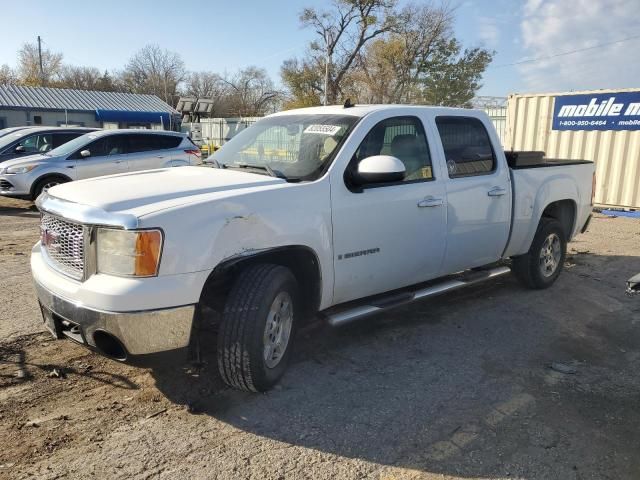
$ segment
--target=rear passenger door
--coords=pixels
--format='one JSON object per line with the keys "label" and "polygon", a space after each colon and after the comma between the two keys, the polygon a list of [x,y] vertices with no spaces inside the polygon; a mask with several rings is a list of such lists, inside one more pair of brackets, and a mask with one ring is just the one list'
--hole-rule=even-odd
{"label": "rear passenger door", "polygon": [[447,245],[443,267],[443,274],[451,273],[470,268],[488,264],[500,259],[508,239],[511,215],[511,193],[508,167],[503,163],[498,162],[489,134],[482,121],[478,118],[462,116],[437,116],[435,120],[436,128],[442,147],[448,178],[446,183],[447,199]]}
{"label": "rear passenger door", "polygon": [[127,135],[129,143],[129,152],[128,159],[129,171],[136,171],[160,168],[167,166],[171,160],[170,152],[166,148],[166,142],[163,135],[155,134],[144,134],[136,133]]}

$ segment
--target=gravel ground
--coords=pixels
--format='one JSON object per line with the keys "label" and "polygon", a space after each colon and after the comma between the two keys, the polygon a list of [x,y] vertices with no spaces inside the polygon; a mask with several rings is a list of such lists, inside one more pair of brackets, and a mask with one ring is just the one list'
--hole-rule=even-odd
{"label": "gravel ground", "polygon": [[282,382],[269,394],[253,395],[228,390],[220,381],[211,353],[205,354],[203,366],[158,370],[136,369],[100,357],[68,341],[53,341],[43,330],[29,275],[28,254],[37,237],[37,213],[28,202],[0,200],[0,292],[0,478],[234,478],[507,479],[640,479],[640,299],[624,296],[624,280],[640,270],[640,220],[596,216],[589,232],[571,243],[565,271],[551,290],[525,291],[509,276],[335,330],[318,323],[300,332],[293,364]]}

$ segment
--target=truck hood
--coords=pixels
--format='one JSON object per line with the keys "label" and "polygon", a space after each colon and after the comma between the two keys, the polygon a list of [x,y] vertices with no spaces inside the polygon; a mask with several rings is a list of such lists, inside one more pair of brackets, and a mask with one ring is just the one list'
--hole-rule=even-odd
{"label": "truck hood", "polygon": [[118,213],[126,212],[139,217],[153,212],[194,202],[212,200],[228,196],[242,189],[254,190],[287,183],[282,179],[242,171],[190,166],[178,167],[143,171],[100,177],[62,184],[48,190],[49,196],[72,202],[99,208],[107,212]]}

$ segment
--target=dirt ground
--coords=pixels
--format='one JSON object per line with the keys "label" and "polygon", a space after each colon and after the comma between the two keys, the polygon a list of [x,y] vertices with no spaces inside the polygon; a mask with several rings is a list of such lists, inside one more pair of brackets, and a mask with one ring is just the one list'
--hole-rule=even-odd
{"label": "dirt ground", "polygon": [[211,355],[205,356],[203,368],[179,367],[169,370],[142,370],[104,359],[68,341],[54,341],[44,332],[32,290],[28,263],[30,248],[37,238],[38,213],[26,202],[0,200],[0,397],[0,478],[193,478],[318,479],[351,478],[389,479],[636,479],[640,478],[640,299],[624,295],[624,280],[640,270],[640,220],[596,216],[588,233],[572,242],[565,272],[549,291],[525,291],[509,276],[338,329],[317,325],[300,332],[293,364],[281,384],[268,394],[245,394],[223,387]]}

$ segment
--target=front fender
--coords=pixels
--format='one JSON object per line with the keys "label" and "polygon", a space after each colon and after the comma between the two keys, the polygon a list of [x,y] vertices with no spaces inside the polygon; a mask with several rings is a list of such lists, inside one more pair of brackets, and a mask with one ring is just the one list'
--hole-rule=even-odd
{"label": "front fender", "polygon": [[305,184],[279,184],[268,188],[239,190],[224,192],[202,198],[194,197],[190,203],[144,216],[140,219],[141,227],[161,227],[165,233],[164,249],[160,269],[160,275],[169,275],[206,270],[211,271],[223,262],[235,258],[254,254],[266,250],[293,245],[305,246],[317,255],[323,281],[320,307],[330,303],[333,289],[333,270],[332,237],[328,184],[319,181]]}

